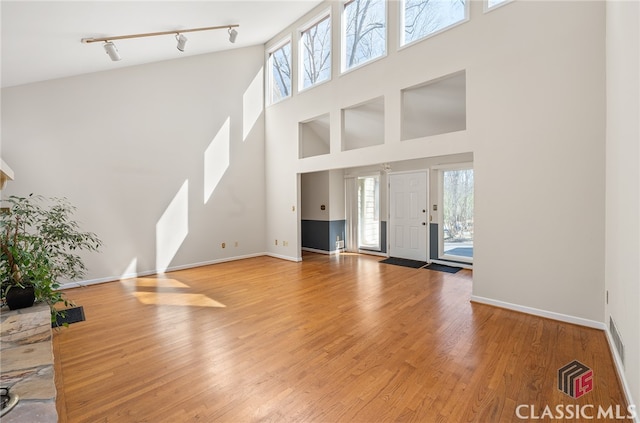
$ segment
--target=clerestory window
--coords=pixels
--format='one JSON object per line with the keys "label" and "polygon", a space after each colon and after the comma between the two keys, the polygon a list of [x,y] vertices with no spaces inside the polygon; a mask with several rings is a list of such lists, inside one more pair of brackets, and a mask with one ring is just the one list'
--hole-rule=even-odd
{"label": "clerestory window", "polygon": [[386,54],[386,2],[382,0],[351,0],[344,3],[343,24],[343,71],[347,70],[382,56]]}
{"label": "clerestory window", "polygon": [[401,45],[405,45],[432,35],[467,19],[467,9],[466,0],[402,0],[402,7],[403,29],[402,34]]}
{"label": "clerestory window", "polygon": [[306,89],[319,83],[330,79],[331,75],[331,23],[330,14],[327,13],[301,31],[300,36],[300,48],[301,66],[300,90]]}

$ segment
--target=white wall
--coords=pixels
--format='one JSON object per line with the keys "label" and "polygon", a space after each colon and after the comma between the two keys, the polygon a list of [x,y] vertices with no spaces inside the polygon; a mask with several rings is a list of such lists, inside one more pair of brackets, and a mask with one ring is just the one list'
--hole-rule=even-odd
{"label": "white wall", "polygon": [[338,170],[333,170],[329,171],[330,199],[330,221],[343,220],[346,218],[345,203],[345,190],[344,171],[340,169]]}
{"label": "white wall", "polygon": [[75,206],[83,229],[97,233],[104,243],[103,253],[86,256],[89,280],[115,279],[126,273],[147,272],[264,252],[264,119],[262,111],[262,46],[224,52],[3,89],[2,94],[2,156],[14,169],[17,179],[6,186],[3,195],[36,193],[48,196],[66,196]]}
{"label": "white wall", "polygon": [[[265,109],[266,135],[267,227],[270,234],[295,234],[298,215],[285,213],[297,200],[297,173],[470,152],[474,154],[476,193],[476,220],[473,298],[487,298],[507,306],[517,306],[575,317],[582,323],[602,325],[604,313],[604,102],[604,4],[599,2],[536,2],[516,1],[485,14],[481,2],[471,2],[471,21],[417,44],[397,51],[397,3],[389,3],[389,51],[387,57],[343,75],[339,75],[339,37],[334,35],[333,80]],[[400,90],[466,69],[467,130],[400,142]],[[385,98],[385,145],[341,152],[340,109],[380,96]],[[299,160],[297,156],[297,122],[329,112],[331,121],[331,154]],[[299,257],[299,246],[291,244],[289,250],[268,246],[270,252],[293,258]],[[333,1],[333,26],[340,26],[340,5]],[[274,43],[306,21],[305,17],[273,39]],[[298,44],[294,36],[294,53]]]}
{"label": "white wall", "polygon": [[[300,215],[302,220],[330,221],[331,201],[329,172],[322,172],[314,172],[301,175],[301,202]],[[321,205],[325,205],[325,210],[321,210]]]}
{"label": "white wall", "polygon": [[605,287],[609,294],[609,302],[606,308],[606,322],[612,315],[624,342],[626,359],[624,372],[632,402],[640,401],[640,145],[640,3],[634,2],[607,1],[607,112],[606,153],[606,210]]}

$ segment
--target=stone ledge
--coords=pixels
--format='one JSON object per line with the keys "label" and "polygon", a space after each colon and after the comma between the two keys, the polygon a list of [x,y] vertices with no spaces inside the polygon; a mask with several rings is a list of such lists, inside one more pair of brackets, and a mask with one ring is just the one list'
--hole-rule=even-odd
{"label": "stone ledge", "polygon": [[37,422],[42,423],[57,422],[56,399],[56,389],[54,380],[51,319],[50,309],[47,304],[39,304],[29,308],[11,311],[5,308],[0,310],[0,384],[4,387],[9,387],[11,393],[19,395],[19,401],[15,408],[2,417],[3,423],[18,422]]}

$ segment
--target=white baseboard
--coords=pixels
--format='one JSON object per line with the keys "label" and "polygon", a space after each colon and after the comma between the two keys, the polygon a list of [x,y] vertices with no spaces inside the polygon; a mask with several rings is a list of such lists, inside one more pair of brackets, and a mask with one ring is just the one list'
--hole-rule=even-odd
{"label": "white baseboard", "polygon": [[[617,374],[622,386],[624,395],[628,405],[636,405],[632,397],[630,388],[626,379],[624,371],[624,367],[615,347],[608,327],[605,323],[577,317],[519,305],[477,296],[471,296],[471,301],[479,303],[498,307],[555,320],[572,324],[603,330],[605,334],[613,359]],[[637,414],[634,419],[634,423],[640,423],[640,415],[638,415],[640,410],[636,410]]]}
{"label": "white baseboard", "polygon": [[329,251],[325,250],[321,250],[307,247],[302,247],[301,250],[304,251],[322,254],[329,255],[335,255],[339,254],[345,250],[343,249]]}
{"label": "white baseboard", "polygon": [[605,323],[568,315],[534,308],[510,303],[478,296],[472,295],[470,301],[520,312],[550,319],[578,325],[603,330],[607,329]]}
{"label": "white baseboard", "polygon": [[294,257],[277,254],[268,252],[262,254],[260,255],[265,255],[270,257],[296,262],[300,262],[302,261],[302,257]]}
{"label": "white baseboard", "polygon": [[169,267],[163,272],[152,270],[137,272],[132,272],[120,275],[88,280],[68,282],[60,285],[59,290],[74,288],[121,280],[149,276],[175,271],[188,269],[210,265],[233,261],[267,255],[266,253],[255,253],[246,255],[238,256],[188,264]]}
{"label": "white baseboard", "polygon": [[[472,295],[470,299],[473,302],[497,307],[533,315],[572,324],[603,330],[605,333],[609,348],[614,359],[615,368],[622,385],[624,394],[628,404],[635,404],[632,397],[630,388],[625,377],[624,368],[613,342],[609,329],[605,323],[563,314],[510,303],[479,296]],[[195,263],[170,267],[165,272],[175,271],[232,261],[262,256],[267,256],[295,262],[301,262],[303,257],[294,257],[265,252]],[[144,271],[117,276],[74,282],[65,283],[58,289],[65,289],[121,280],[158,274],[158,271]],[[338,254],[339,250],[332,252],[303,248],[303,250],[327,254]],[[636,415],[634,422],[640,423],[640,415]]]}

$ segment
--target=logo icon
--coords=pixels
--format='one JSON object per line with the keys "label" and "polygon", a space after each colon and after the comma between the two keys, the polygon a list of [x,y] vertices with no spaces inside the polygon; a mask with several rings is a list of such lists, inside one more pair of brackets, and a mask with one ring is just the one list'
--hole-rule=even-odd
{"label": "logo icon", "polygon": [[580,397],[593,389],[593,372],[590,368],[576,360],[575,360],[558,369],[558,389],[574,399]]}

